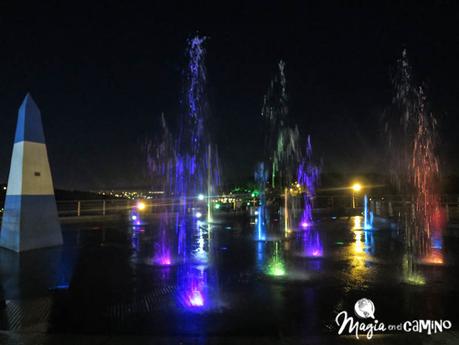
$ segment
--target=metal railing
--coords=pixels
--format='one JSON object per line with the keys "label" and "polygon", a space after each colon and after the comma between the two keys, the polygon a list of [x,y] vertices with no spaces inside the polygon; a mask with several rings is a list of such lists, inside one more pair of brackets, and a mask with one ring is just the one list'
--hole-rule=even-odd
{"label": "metal railing", "polygon": [[57,206],[59,217],[69,217],[92,216],[99,216],[114,215],[124,213],[134,206],[135,202],[131,200],[119,199],[106,199],[102,200],[75,200],[57,201]]}
{"label": "metal railing", "polygon": [[[126,213],[135,206],[136,201],[127,199],[105,199],[101,200],[81,200],[59,201],[57,203],[58,212],[60,217],[100,216],[115,215]],[[410,205],[402,195],[383,195],[385,196],[370,197],[369,206],[375,215],[386,217],[395,217],[404,209]],[[332,195],[330,196],[317,196],[314,200],[314,209],[319,210],[353,209],[352,195]],[[443,195],[441,198],[441,203],[444,209],[444,213],[447,221],[453,223],[459,223],[459,195]],[[170,200],[149,200],[146,204],[159,206],[169,204],[171,204]],[[361,209],[363,206],[363,196],[356,198],[356,209]],[[158,212],[162,209],[158,207]]]}

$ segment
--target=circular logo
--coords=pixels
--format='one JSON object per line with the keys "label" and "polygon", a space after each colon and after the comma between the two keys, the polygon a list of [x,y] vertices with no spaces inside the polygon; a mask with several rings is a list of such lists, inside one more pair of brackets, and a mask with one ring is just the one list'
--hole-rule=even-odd
{"label": "circular logo", "polygon": [[356,315],[360,317],[365,319],[368,318],[372,318],[374,319],[375,308],[374,304],[371,300],[366,298],[362,298],[355,303],[355,307],[354,308]]}

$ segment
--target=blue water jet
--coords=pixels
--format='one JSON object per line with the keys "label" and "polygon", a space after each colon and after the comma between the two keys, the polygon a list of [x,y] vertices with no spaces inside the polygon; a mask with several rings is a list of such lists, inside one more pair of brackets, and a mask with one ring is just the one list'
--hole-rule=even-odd
{"label": "blue water jet", "polygon": [[374,229],[373,228],[373,223],[374,217],[373,212],[369,210],[368,205],[368,197],[365,193],[364,200],[364,224],[363,228],[366,230]]}

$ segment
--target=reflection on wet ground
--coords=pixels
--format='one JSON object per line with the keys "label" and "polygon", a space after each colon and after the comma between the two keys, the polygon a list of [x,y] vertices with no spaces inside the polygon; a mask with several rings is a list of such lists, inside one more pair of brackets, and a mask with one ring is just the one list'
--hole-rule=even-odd
{"label": "reflection on wet ground", "polygon": [[384,229],[364,230],[361,217],[323,220],[302,231],[291,231],[286,238],[282,226],[275,222],[266,229],[266,240],[257,240],[258,227],[256,220],[236,215],[217,217],[212,225],[190,218],[177,220],[177,215],[170,213],[139,226],[124,224],[64,225],[65,247],[40,250],[18,255],[4,250],[0,251],[1,286],[4,299],[0,321],[2,330],[31,330],[56,334],[68,333],[77,334],[138,334],[164,336],[181,336],[302,337],[336,335],[335,315],[342,310],[352,311],[356,300],[365,296],[375,302],[377,319],[393,323],[416,319],[448,319],[457,325],[459,302],[457,291],[459,284],[456,268],[459,239],[454,236],[444,237],[441,248],[436,248],[435,258],[421,266],[424,285],[405,284],[403,268],[403,245],[397,239],[396,230]]}

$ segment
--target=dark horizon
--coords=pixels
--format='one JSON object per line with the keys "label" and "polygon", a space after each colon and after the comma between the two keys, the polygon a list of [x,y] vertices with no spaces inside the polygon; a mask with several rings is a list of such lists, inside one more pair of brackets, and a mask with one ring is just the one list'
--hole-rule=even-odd
{"label": "dark horizon", "polygon": [[392,94],[391,73],[403,49],[407,49],[416,81],[426,86],[428,101],[440,124],[439,148],[443,175],[459,174],[459,165],[454,158],[459,154],[458,136],[457,95],[459,91],[459,30],[456,26],[459,16],[456,4],[447,1],[435,4],[366,5],[349,1],[328,6],[305,4],[280,5],[275,2],[248,4],[233,2],[224,5],[163,3],[135,4],[100,2],[87,7],[69,8],[55,4],[40,4],[25,10],[12,4],[4,5],[0,17],[2,49],[0,68],[3,84],[0,109],[3,114],[0,139],[0,159],[5,163],[0,166],[0,182],[7,180],[18,109],[26,93],[30,91],[41,110],[55,188],[84,190],[146,185],[143,143],[158,136],[161,113],[173,124],[177,121],[182,96],[186,41],[197,33],[206,37],[208,83],[207,87],[213,127],[212,135],[219,148],[225,179],[230,180],[249,178],[261,155],[260,114],[263,98],[280,59],[285,60],[290,114],[304,136],[311,133],[315,159],[323,159],[324,172],[350,174],[377,173],[384,170],[384,141],[380,120],[383,110],[390,105]]}

